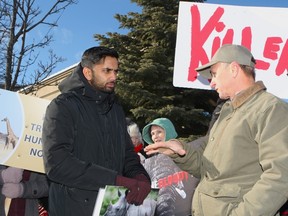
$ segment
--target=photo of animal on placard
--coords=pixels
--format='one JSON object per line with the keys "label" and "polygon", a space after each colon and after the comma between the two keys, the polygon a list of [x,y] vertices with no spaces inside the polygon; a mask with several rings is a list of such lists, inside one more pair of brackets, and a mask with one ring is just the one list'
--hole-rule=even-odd
{"label": "photo of animal on placard", "polygon": [[131,204],[127,203],[125,197],[127,192],[127,188],[116,186],[106,186],[98,196],[95,206],[94,215],[107,216],[153,216],[155,213],[156,206],[158,194],[158,189],[152,189],[151,191],[144,201],[142,205],[138,206]]}
{"label": "photo of animal on placard", "polygon": [[19,99],[16,93],[8,91],[1,90],[0,95],[0,132],[0,164],[3,164],[16,149],[19,142],[19,136],[21,135],[22,127],[22,119],[23,121],[21,106]]}
{"label": "photo of animal on placard", "polygon": [[15,134],[11,126],[9,119],[6,116],[5,118],[1,120],[1,121],[6,123],[7,133],[8,134],[2,134],[1,132],[1,137],[3,141],[4,139],[4,150],[8,150],[10,148],[14,149],[19,139],[19,137],[15,135]]}

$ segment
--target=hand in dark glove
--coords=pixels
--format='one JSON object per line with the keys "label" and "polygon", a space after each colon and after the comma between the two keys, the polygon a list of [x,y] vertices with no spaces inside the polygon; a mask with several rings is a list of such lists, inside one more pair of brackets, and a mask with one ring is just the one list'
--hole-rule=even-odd
{"label": "hand in dark glove", "polygon": [[1,176],[3,180],[3,183],[19,183],[22,179],[23,171],[25,170],[18,168],[13,167],[9,167],[7,168],[3,170],[2,169]]}
{"label": "hand in dark glove", "polygon": [[2,193],[5,197],[12,198],[18,198],[22,197],[24,191],[24,187],[22,183],[5,183],[2,188]]}
{"label": "hand in dark glove", "polygon": [[133,178],[129,178],[118,175],[116,178],[116,185],[119,186],[123,186],[129,189],[126,199],[129,204],[141,205],[151,190],[151,185],[149,180],[145,175],[139,174],[141,175],[138,175]]}

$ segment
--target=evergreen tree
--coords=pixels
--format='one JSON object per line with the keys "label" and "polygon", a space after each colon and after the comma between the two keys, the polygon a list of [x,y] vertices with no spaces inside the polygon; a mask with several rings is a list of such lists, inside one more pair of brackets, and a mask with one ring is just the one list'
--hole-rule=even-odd
{"label": "evergreen tree", "polygon": [[167,117],[173,122],[180,137],[192,139],[196,136],[203,135],[206,133],[211,116],[216,104],[217,94],[213,91],[184,88],[178,88],[173,86],[173,71],[175,52],[177,28],[177,23],[179,0],[173,0],[167,1],[159,0],[131,0],[131,2],[137,3],[142,9],[142,13],[131,12],[126,15],[115,14],[115,18],[120,22],[120,27],[130,30],[126,35],[122,34],[109,32],[105,35],[94,34],[94,38],[102,45],[113,47],[120,53],[120,71],[116,91],[126,112],[127,116],[139,124],[141,128],[152,120],[159,117]]}

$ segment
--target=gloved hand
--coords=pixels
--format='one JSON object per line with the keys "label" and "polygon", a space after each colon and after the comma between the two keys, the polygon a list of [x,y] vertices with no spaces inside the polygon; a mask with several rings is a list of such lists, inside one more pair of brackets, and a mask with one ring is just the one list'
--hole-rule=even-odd
{"label": "gloved hand", "polygon": [[133,178],[129,178],[118,175],[117,174],[116,181],[116,185],[119,186],[123,186],[129,189],[126,199],[129,204],[141,205],[151,190],[151,184],[149,180],[145,175],[139,174],[141,175],[138,175]]}
{"label": "gloved hand", "polygon": [[2,188],[2,193],[5,197],[12,198],[18,198],[22,197],[24,191],[24,187],[22,183],[5,183]]}
{"label": "gloved hand", "polygon": [[1,176],[3,180],[3,183],[19,183],[22,179],[23,171],[25,170],[18,168],[13,167],[9,167],[7,168],[3,170],[2,169]]}

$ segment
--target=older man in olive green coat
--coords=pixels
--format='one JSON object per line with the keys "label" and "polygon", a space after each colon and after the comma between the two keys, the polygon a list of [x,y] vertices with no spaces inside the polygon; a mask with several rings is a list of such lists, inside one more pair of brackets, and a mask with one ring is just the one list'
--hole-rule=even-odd
{"label": "older man in olive green coat", "polygon": [[196,69],[203,76],[212,80],[210,84],[218,93],[220,98],[229,100],[223,105],[218,119],[210,131],[209,139],[201,145],[202,148],[195,149],[190,145],[176,141],[165,142],[149,145],[145,150],[149,153],[161,152],[171,156],[180,167],[197,177],[202,178],[194,194],[192,208],[192,215],[201,216],[224,216],[228,215],[239,216],[260,216],[276,215],[278,210],[286,201],[288,197],[288,104],[271,94],[266,92],[266,88],[261,81],[255,82],[255,61],[249,50],[242,46],[236,45],[223,45],[215,54],[208,64]]}

